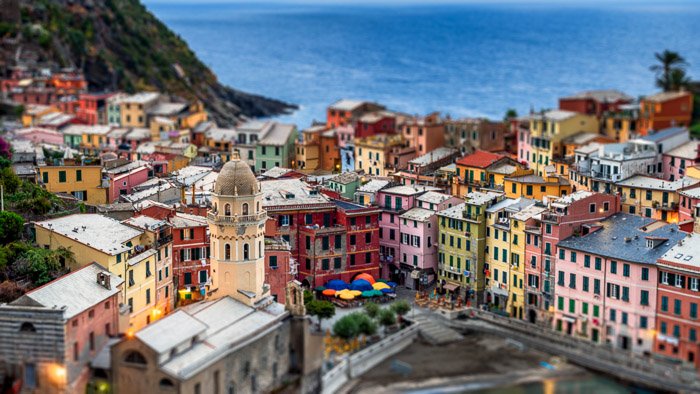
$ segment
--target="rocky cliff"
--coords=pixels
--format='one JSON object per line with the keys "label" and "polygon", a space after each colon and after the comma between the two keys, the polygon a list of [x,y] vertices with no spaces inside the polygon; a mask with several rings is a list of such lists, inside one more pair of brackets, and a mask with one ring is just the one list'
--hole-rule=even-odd
{"label": "rocky cliff", "polygon": [[128,92],[154,89],[188,99],[197,98],[204,102],[213,119],[223,125],[229,125],[244,117],[270,116],[290,111],[296,107],[289,104],[233,89],[218,82],[212,71],[201,62],[182,39],[170,30],[144,7],[139,0],[0,0],[0,34],[2,38],[0,66],[9,66],[19,62],[38,65],[51,64],[60,67],[77,67],[84,71],[92,90],[122,90]]}

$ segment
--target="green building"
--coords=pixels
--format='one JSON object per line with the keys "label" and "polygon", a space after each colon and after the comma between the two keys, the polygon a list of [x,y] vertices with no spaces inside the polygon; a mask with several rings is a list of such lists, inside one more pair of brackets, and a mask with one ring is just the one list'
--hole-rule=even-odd
{"label": "green building", "polygon": [[327,185],[328,189],[338,192],[342,197],[352,200],[354,200],[356,190],[361,186],[361,181],[360,177],[357,173],[353,172],[345,172],[334,177],[328,180],[328,184]]}
{"label": "green building", "polygon": [[490,192],[472,192],[467,195],[464,203],[438,212],[438,278],[440,282],[445,281],[445,288],[452,291],[459,289],[460,295],[464,295],[466,290],[470,290],[470,299],[473,305],[482,303],[485,288],[484,269],[486,238],[486,221],[485,210],[494,203],[502,199],[501,194]]}
{"label": "green building", "polygon": [[295,125],[289,124],[283,124],[274,122],[270,130],[257,142],[255,154],[255,170],[262,172],[275,167],[291,168],[295,155],[295,143],[298,133]]}

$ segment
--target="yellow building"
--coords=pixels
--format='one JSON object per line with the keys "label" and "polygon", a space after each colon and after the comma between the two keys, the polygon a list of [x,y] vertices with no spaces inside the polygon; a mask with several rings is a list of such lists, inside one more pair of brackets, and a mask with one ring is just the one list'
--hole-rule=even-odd
{"label": "yellow building", "polygon": [[511,285],[508,287],[509,291],[507,309],[510,315],[519,319],[523,319],[525,306],[525,284],[526,286],[525,264],[527,264],[525,257],[525,232],[526,224],[536,216],[547,210],[544,206],[530,205],[511,215],[510,225],[511,227],[511,243],[510,247],[511,263],[510,271]]}
{"label": "yellow building", "polygon": [[321,168],[321,150],[320,134],[326,130],[326,126],[318,125],[317,126],[313,126],[302,131],[302,138],[300,142],[296,142],[295,148],[296,150],[296,162],[293,167],[299,169],[312,171]]}
{"label": "yellow building", "polygon": [[157,249],[142,231],[123,224],[111,218],[97,214],[77,214],[35,223],[36,241],[37,245],[51,249],[63,247],[73,251],[76,260],[77,268],[96,262],[106,268],[112,273],[124,279],[123,292],[122,296],[125,303],[124,313],[129,316],[127,325],[118,327],[120,332],[136,331],[162,315],[156,312],[156,265]]}
{"label": "yellow building", "polygon": [[147,111],[158,103],[160,99],[160,94],[155,92],[143,92],[123,98],[120,102],[121,127],[129,127],[148,128],[148,120]]}
{"label": "yellow building", "polygon": [[174,307],[175,298],[173,294],[174,288],[172,264],[172,228],[168,221],[141,215],[127,219],[123,223],[129,226],[137,229],[143,231],[140,240],[142,245],[152,245],[154,252],[155,263],[152,272],[155,278],[155,295],[154,306],[151,312],[151,321],[158,319],[172,311]]}
{"label": "yellow building", "polygon": [[696,166],[687,167],[686,170],[685,176],[697,179],[700,179],[700,165],[694,165]]}
{"label": "yellow building", "polygon": [[624,212],[664,221],[671,223],[675,223],[679,221],[678,210],[678,205],[680,198],[678,191],[682,188],[700,183],[700,180],[688,176],[676,181],[670,181],[642,175],[636,175],[618,182],[614,184],[621,197],[621,203],[622,211]]}
{"label": "yellow building", "polygon": [[168,118],[159,116],[151,118],[150,122],[149,127],[151,134],[151,141],[157,141],[163,139],[168,139],[168,134],[176,129],[176,124],[177,123]]}
{"label": "yellow building", "polygon": [[31,104],[26,106],[24,111],[21,117],[21,120],[23,127],[28,127],[33,125],[40,119],[44,116],[52,113],[56,113],[60,112],[58,108],[51,106],[35,104]]}
{"label": "yellow building", "polygon": [[409,161],[415,157],[415,149],[410,147],[402,135],[377,134],[373,136],[362,138],[356,138],[354,150],[355,154],[355,170],[362,170],[371,175],[382,177],[390,176],[398,169],[407,167]]}
{"label": "yellow building", "polygon": [[525,175],[505,178],[505,189],[506,197],[513,198],[524,197],[539,200],[546,196],[555,196],[559,197],[570,194],[572,189],[568,179],[560,176],[554,175],[539,176],[535,175]]}
{"label": "yellow building", "polygon": [[464,196],[473,191],[484,190],[503,190],[504,180],[506,177],[532,174],[532,170],[525,169],[523,165],[507,156],[479,150],[456,161],[456,177],[453,178],[452,190],[452,194],[456,196]]}
{"label": "yellow building", "polygon": [[599,127],[598,119],[594,116],[582,114],[570,111],[560,110],[554,110],[530,115],[530,121],[529,132],[531,140],[530,144],[532,153],[529,160],[529,167],[534,170],[536,175],[544,175],[544,166],[549,165],[555,157],[562,157],[566,154],[563,144],[563,140],[569,137],[582,132],[598,133]]}
{"label": "yellow building", "polygon": [[38,167],[40,180],[43,184],[46,190],[52,193],[64,193],[71,194],[79,200],[81,200],[90,205],[96,205],[108,203],[108,188],[102,186],[102,166],[74,165],[60,165],[58,166],[42,166]]}

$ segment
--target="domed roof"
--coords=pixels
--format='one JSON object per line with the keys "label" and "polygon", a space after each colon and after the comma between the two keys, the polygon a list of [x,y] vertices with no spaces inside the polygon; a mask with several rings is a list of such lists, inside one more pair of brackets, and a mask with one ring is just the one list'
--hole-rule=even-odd
{"label": "domed roof", "polygon": [[235,158],[226,163],[221,170],[215,182],[214,191],[216,194],[233,196],[234,195],[252,195],[258,192],[258,183],[256,178],[248,164]]}

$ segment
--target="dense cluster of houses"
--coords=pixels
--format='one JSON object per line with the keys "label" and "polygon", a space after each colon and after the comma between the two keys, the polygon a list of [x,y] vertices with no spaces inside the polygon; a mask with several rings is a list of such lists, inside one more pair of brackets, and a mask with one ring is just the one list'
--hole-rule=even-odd
{"label": "dense cluster of houses", "polygon": [[[297,289],[289,283],[312,289],[338,278],[349,282],[362,273],[389,280],[413,290],[435,290],[478,306],[616,348],[677,359],[700,366],[698,306],[700,302],[700,255],[696,219],[700,211],[700,143],[689,136],[693,95],[685,91],[655,94],[636,100],[618,91],[589,91],[562,98],[557,108],[503,121],[452,118],[436,113],[420,116],[404,114],[372,102],[341,100],[328,107],[325,121],[298,132],[294,125],[253,119],[225,129],[209,121],[201,103],[190,103],[154,92],[89,94],[79,74],[64,72],[35,75],[19,69],[0,84],[5,95],[25,106],[21,127],[10,131],[14,172],[54,193],[83,202],[89,212],[35,222],[36,244],[48,248],[71,247],[80,268],[0,308],[0,325],[16,325],[29,336],[38,327],[23,319],[28,308],[63,316],[62,340],[64,381],[76,388],[96,376],[123,383],[139,376],[120,368],[114,355],[126,354],[127,363],[146,364],[149,357],[117,338],[136,338],[174,371],[160,387],[197,385],[183,363],[189,353],[195,359],[205,353],[177,342],[212,334],[206,327],[216,324],[205,308],[242,315],[265,309],[265,328],[282,322],[278,302],[298,311]],[[76,305],[66,287],[86,292],[82,305]],[[157,334],[186,326],[189,331],[175,338]],[[248,372],[242,387],[263,387]],[[267,389],[278,380],[277,372],[265,382]],[[35,369],[32,382],[43,379]],[[229,273],[228,262],[240,262]],[[272,303],[256,304],[268,296]]]}

